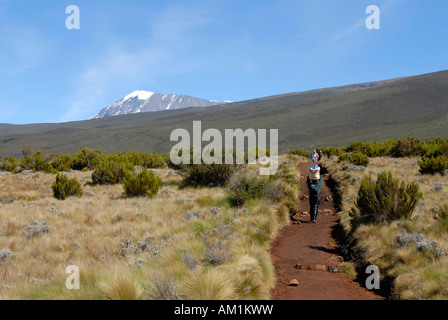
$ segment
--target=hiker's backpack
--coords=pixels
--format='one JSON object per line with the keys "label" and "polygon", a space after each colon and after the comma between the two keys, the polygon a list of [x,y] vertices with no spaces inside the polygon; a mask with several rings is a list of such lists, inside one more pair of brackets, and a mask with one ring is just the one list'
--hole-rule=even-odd
{"label": "hiker's backpack", "polygon": [[313,166],[308,169],[309,171],[309,179],[312,180],[319,180],[320,178],[320,167],[318,165],[314,165],[316,166]]}

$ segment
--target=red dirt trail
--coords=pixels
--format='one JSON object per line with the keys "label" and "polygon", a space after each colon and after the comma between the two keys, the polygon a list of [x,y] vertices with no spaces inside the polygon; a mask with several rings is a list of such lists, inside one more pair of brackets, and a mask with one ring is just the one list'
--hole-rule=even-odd
{"label": "red dirt trail", "polygon": [[[274,300],[377,300],[384,298],[362,287],[356,282],[343,273],[337,272],[332,272],[334,267],[338,267],[342,258],[338,254],[338,245],[332,235],[332,230],[337,224],[338,218],[333,200],[326,197],[333,196],[324,179],[320,195],[321,200],[316,224],[309,223],[309,215],[303,215],[302,212],[309,212],[309,201],[303,197],[308,195],[308,188],[306,184],[306,179],[309,167],[313,165],[312,163],[303,163],[298,166],[301,172],[300,183],[301,187],[299,212],[295,217],[301,223],[293,222],[284,228],[273,244],[271,251],[277,275],[276,289],[271,293]],[[294,279],[298,280],[299,286],[290,286],[290,281]],[[322,210],[332,210],[324,214]],[[323,266],[332,271],[325,270]]]}

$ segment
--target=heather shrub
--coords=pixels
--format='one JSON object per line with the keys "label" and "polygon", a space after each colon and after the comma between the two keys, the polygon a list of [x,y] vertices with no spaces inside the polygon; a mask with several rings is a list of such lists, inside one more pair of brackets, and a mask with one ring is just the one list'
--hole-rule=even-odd
{"label": "heather shrub", "polygon": [[15,173],[19,171],[19,163],[17,159],[13,157],[8,157],[0,161],[0,168],[3,170],[8,171],[12,173]]}
{"label": "heather shrub", "polygon": [[51,164],[51,162],[53,158],[53,156],[46,153],[42,151],[37,151],[28,157],[26,157],[21,161],[21,165],[23,169],[28,170],[38,171],[42,171],[50,173],[55,173],[56,170],[55,170]]}
{"label": "heather shrub", "polygon": [[331,147],[323,150],[323,154],[327,156],[327,157],[336,156],[340,156],[346,152],[344,148],[341,148]]}
{"label": "heather shrub", "polygon": [[378,174],[378,178],[375,182],[371,177],[364,177],[361,183],[356,203],[356,207],[360,210],[361,216],[365,217],[369,220],[376,223],[389,222],[393,220],[405,218],[410,218],[418,202],[422,197],[418,184],[414,182],[408,184],[393,177],[391,173],[382,172]]}
{"label": "heather shrub", "polygon": [[440,208],[437,214],[439,219],[439,220],[444,221],[448,221],[448,203],[445,203],[442,208]]}
{"label": "heather shrub", "polygon": [[424,156],[420,162],[419,160],[420,172],[423,174],[431,174],[433,175],[437,173],[442,173],[446,170],[448,169],[448,157],[444,155],[443,156],[439,156],[435,157],[434,156],[428,157]]}
{"label": "heather shrub", "polygon": [[71,168],[75,170],[83,170],[84,168],[93,169],[98,162],[101,155],[101,151],[97,150],[92,150],[88,148],[84,148],[76,154],[73,158],[73,160],[71,164]]}
{"label": "heather shrub", "polygon": [[406,157],[417,156],[421,154],[423,150],[423,141],[417,138],[413,138],[409,137],[407,140],[401,139],[399,139],[391,150],[390,154],[394,157]]}
{"label": "heather shrub", "polygon": [[341,162],[346,161],[358,166],[362,166],[366,167],[369,164],[370,160],[368,156],[359,152],[356,152],[352,154],[346,153],[340,155],[338,161]]}
{"label": "heather shrub", "polygon": [[106,156],[102,156],[97,165],[92,175],[92,182],[95,184],[115,184],[122,183],[127,175],[134,171],[134,166],[130,163],[124,160],[118,155],[114,154]]}
{"label": "heather shrub", "polygon": [[143,154],[142,157],[143,164],[142,165],[147,168],[162,168],[166,166],[166,164],[163,156],[159,154],[155,154],[152,153],[148,154]]}
{"label": "heather shrub", "polygon": [[258,199],[263,197],[267,195],[269,180],[267,177],[263,176],[244,174],[239,175],[234,175],[230,180],[228,185],[228,189],[230,198],[236,206],[241,206],[249,200],[254,199]]}
{"label": "heather shrub", "polygon": [[60,172],[60,171],[64,171],[69,172],[71,169],[73,158],[69,155],[58,155],[53,157],[51,164],[54,169]]}
{"label": "heather shrub", "polygon": [[424,145],[422,155],[426,157],[432,157],[447,156],[448,154],[448,138],[437,138],[433,140],[427,140],[426,144]]}
{"label": "heather shrub", "polygon": [[231,164],[203,164],[198,164],[182,165],[179,171],[185,185],[202,186],[224,186],[233,174],[238,171],[240,167],[239,165]]}
{"label": "heather shrub", "polygon": [[124,191],[127,196],[148,196],[152,198],[157,194],[161,187],[162,182],[159,176],[158,176],[151,171],[148,171],[145,167],[140,173],[136,174],[130,174],[125,177],[123,185]]}
{"label": "heather shrub", "polygon": [[60,200],[64,200],[68,197],[73,196],[81,197],[83,192],[80,184],[76,178],[69,179],[65,174],[58,173],[56,177],[56,182],[52,185],[53,193],[54,197]]}

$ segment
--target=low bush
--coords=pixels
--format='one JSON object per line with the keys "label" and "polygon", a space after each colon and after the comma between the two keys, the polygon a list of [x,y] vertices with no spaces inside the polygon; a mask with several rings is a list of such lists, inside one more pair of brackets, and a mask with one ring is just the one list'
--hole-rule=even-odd
{"label": "low bush", "polygon": [[36,172],[38,171],[42,171],[50,173],[55,173],[56,171],[54,167],[53,167],[51,163],[53,159],[53,155],[48,154],[45,152],[41,151],[37,151],[28,157],[25,157],[21,162],[21,167],[26,170],[32,170]]}
{"label": "low bush", "polygon": [[406,140],[403,139],[399,139],[391,150],[390,154],[394,157],[408,157],[421,155],[423,150],[423,141],[417,138],[411,138],[411,137]]}
{"label": "low bush", "polygon": [[119,155],[114,154],[106,156],[102,156],[93,173],[92,174],[92,181],[94,184],[98,184],[102,185],[107,184],[115,184],[122,183],[127,175],[131,173],[135,170],[133,165],[128,162],[124,161]]}
{"label": "low bush", "polygon": [[442,173],[446,170],[448,169],[448,157],[444,155],[436,157],[432,156],[430,157],[424,156],[420,162],[419,160],[420,172],[423,174],[431,174],[433,175],[437,173]]}
{"label": "low bush", "polygon": [[92,150],[88,148],[84,148],[76,154],[73,158],[73,160],[71,164],[71,168],[74,170],[82,170],[86,168],[89,169],[94,169],[94,168],[98,162],[101,155],[101,151],[99,150]]}
{"label": "low bush", "polygon": [[124,180],[123,186],[125,194],[130,197],[137,196],[147,196],[152,197],[156,196],[161,187],[162,182],[159,176],[158,176],[151,171],[148,171],[145,167],[140,173],[136,174],[129,174]]}
{"label": "low bush", "polygon": [[393,220],[405,218],[406,219],[410,218],[418,202],[423,197],[416,182],[408,184],[393,177],[391,173],[383,172],[377,175],[379,180],[375,181],[370,177],[363,177],[359,191],[356,206],[360,211],[362,217],[366,217],[371,221],[377,223],[389,222]]}
{"label": "low bush", "polygon": [[239,175],[235,175],[231,178],[229,182],[228,187],[230,198],[236,206],[241,206],[249,200],[254,199],[258,199],[266,196],[268,188],[269,182],[268,178],[264,176],[251,175],[247,174],[243,174]]}
{"label": "low bush", "polygon": [[232,175],[236,173],[239,169],[241,165],[229,164],[200,164],[182,165],[179,171],[180,174],[183,178],[184,185],[201,186],[224,186],[228,181]]}
{"label": "low bush", "polygon": [[63,200],[71,196],[81,197],[83,192],[80,184],[76,178],[69,179],[65,174],[58,173],[56,177],[56,181],[52,186],[53,194],[56,199]]}
{"label": "low bush", "polygon": [[349,153],[345,153],[339,156],[339,160],[337,161],[341,162],[346,161],[358,166],[362,166],[366,167],[369,164],[370,160],[368,156],[359,152],[356,152],[351,154]]}
{"label": "low bush", "polygon": [[13,157],[8,157],[0,161],[0,168],[3,170],[8,171],[12,173],[17,173],[19,170],[19,163],[17,159]]}
{"label": "low bush", "polygon": [[442,208],[440,208],[438,212],[438,216],[439,220],[446,221],[448,222],[448,203],[445,203]]}
{"label": "low bush", "polygon": [[64,171],[68,172],[72,169],[71,168],[73,162],[73,158],[69,155],[56,155],[58,156],[54,156],[51,163],[52,167],[59,172]]}

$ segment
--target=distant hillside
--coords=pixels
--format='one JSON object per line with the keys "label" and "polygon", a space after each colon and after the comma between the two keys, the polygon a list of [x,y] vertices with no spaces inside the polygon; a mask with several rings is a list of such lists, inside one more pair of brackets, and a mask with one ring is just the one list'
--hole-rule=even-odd
{"label": "distant hillside", "polygon": [[386,81],[294,93],[204,108],[192,108],[126,115],[85,121],[56,124],[38,124],[14,126],[0,126],[0,155],[19,155],[23,145],[52,152],[73,153],[85,146],[111,152],[126,150],[136,150],[146,152],[168,152],[173,144],[169,140],[171,131],[177,128],[191,129],[193,120],[202,120],[203,129],[214,128],[222,130],[229,128],[279,129],[279,144],[282,151],[294,148],[310,149],[316,147],[341,146],[355,140],[382,140],[393,138],[412,136],[423,138],[448,137],[448,70],[435,73]]}
{"label": "distant hillside", "polygon": [[204,107],[222,104],[225,102],[214,101],[197,98],[186,95],[162,94],[145,91],[135,91],[108,107],[103,109],[96,115],[92,119],[102,118],[106,117],[144,112],[150,112],[166,110],[174,110],[189,107]]}

